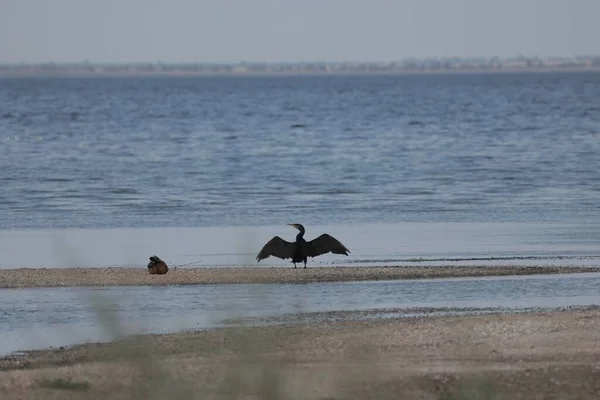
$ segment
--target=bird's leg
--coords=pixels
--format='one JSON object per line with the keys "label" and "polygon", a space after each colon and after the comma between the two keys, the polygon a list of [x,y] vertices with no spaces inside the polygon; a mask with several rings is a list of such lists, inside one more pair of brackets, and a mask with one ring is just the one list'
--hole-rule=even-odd
{"label": "bird's leg", "polygon": [[304,260],[304,268],[306,269],[307,268],[306,264],[306,260]]}
{"label": "bird's leg", "polygon": [[293,261],[294,267],[295,268],[297,268],[296,265],[295,261],[294,263]]}

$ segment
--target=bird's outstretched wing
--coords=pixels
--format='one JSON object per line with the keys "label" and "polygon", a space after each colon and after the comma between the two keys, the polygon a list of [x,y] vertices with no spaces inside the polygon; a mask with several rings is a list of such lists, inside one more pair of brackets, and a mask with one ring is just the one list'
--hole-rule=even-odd
{"label": "bird's outstretched wing", "polygon": [[259,261],[266,258],[270,256],[274,256],[282,259],[291,258],[293,254],[293,243],[288,242],[284,240],[278,236],[274,236],[270,241],[266,243],[257,256],[255,260]]}
{"label": "bird's outstretched wing", "polygon": [[343,244],[333,237],[328,234],[322,234],[322,235],[312,240],[307,242],[306,251],[306,255],[311,257],[315,257],[329,252],[336,254],[341,254],[348,255],[349,251]]}

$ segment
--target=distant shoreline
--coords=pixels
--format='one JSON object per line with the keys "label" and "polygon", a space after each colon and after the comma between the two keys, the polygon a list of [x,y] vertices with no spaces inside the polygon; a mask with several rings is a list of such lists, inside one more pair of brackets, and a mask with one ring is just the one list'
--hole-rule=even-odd
{"label": "distant shoreline", "polygon": [[0,288],[67,287],[128,286],[155,286],[221,284],[299,284],[323,282],[339,282],[418,279],[469,277],[531,275],[577,273],[600,273],[600,267],[524,266],[436,266],[368,267],[313,267],[296,269],[289,267],[233,267],[173,268],[165,275],[150,275],[145,267],[135,268],[112,267],[102,268],[36,268],[0,269]]}
{"label": "distant shoreline", "polygon": [[82,71],[61,70],[49,71],[30,71],[24,70],[20,71],[0,70],[0,78],[95,78],[174,77],[188,78],[193,77],[267,77],[312,76],[346,76],[385,75],[390,76],[413,75],[453,75],[486,74],[535,73],[557,73],[600,72],[600,66],[587,66],[583,67],[529,67],[507,68],[487,68],[411,70],[364,70],[304,71],[195,71]]}

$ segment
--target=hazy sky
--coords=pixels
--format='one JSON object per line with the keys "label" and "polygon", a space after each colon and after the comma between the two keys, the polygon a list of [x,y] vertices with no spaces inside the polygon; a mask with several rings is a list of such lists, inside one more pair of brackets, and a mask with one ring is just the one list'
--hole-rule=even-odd
{"label": "hazy sky", "polygon": [[401,60],[406,57],[449,56],[512,56],[518,54],[547,56],[558,55],[600,54],[600,0],[7,0],[0,0],[0,62],[77,61],[170,61],[174,62],[269,61],[367,61]]}

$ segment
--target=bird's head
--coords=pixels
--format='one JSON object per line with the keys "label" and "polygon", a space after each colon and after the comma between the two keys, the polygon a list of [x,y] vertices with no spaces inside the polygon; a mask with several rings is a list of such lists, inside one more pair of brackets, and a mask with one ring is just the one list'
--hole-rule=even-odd
{"label": "bird's head", "polygon": [[288,224],[288,225],[293,227],[299,230],[299,231],[303,231],[304,229],[304,228],[301,224],[295,223],[291,223],[293,224]]}

